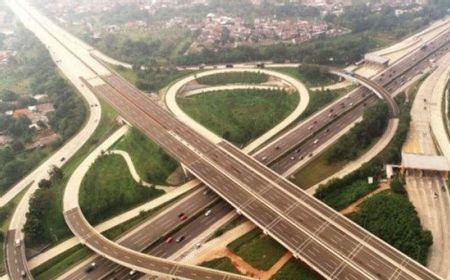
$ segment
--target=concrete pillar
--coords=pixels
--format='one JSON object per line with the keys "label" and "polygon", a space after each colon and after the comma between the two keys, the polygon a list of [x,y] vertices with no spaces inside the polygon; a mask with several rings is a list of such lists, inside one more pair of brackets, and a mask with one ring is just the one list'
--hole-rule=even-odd
{"label": "concrete pillar", "polygon": [[194,177],[189,171],[184,164],[181,164],[181,167],[183,171],[185,178],[186,181],[193,179]]}

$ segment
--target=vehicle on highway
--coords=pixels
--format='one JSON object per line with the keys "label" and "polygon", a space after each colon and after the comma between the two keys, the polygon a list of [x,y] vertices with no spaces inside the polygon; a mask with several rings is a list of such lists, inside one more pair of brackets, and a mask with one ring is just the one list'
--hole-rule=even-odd
{"label": "vehicle on highway", "polygon": [[226,68],[232,68],[235,66],[232,64],[226,64]]}
{"label": "vehicle on highway", "polygon": [[185,238],[184,234],[183,236],[178,237],[175,241],[178,243],[182,242]]}
{"label": "vehicle on highway", "polygon": [[65,159],[65,157],[62,157],[60,160],[62,163]]}
{"label": "vehicle on highway", "polygon": [[85,269],[85,272],[88,273],[94,270],[96,267],[97,266],[95,262],[90,263]]}
{"label": "vehicle on highway", "polygon": [[212,210],[207,210],[204,215],[207,217],[211,215],[212,214]]}
{"label": "vehicle on highway", "polygon": [[202,243],[198,242],[200,243],[196,243],[195,245],[195,249],[199,249],[202,245]]}
{"label": "vehicle on highway", "polygon": [[265,64],[262,62],[258,63],[256,65],[257,68],[265,68]]}
{"label": "vehicle on highway", "polygon": [[209,190],[207,189],[203,191],[203,195],[205,195],[209,194]]}
{"label": "vehicle on highway", "polygon": [[136,271],[135,270],[131,270],[129,273],[130,276],[132,276],[136,274]]}
{"label": "vehicle on highway", "polygon": [[317,144],[319,141],[319,139],[315,139],[313,143],[313,144]]}
{"label": "vehicle on highway", "polygon": [[178,218],[182,221],[186,220],[187,219],[187,215],[184,214],[186,213],[180,213],[178,216]]}
{"label": "vehicle on highway", "polygon": [[174,238],[172,237],[168,237],[165,242],[167,244],[168,244],[172,242]]}
{"label": "vehicle on highway", "polygon": [[21,276],[22,278],[26,278],[26,272],[23,270],[21,270]]}
{"label": "vehicle on highway", "polygon": [[16,239],[15,241],[15,245],[16,247],[20,247],[21,245],[21,240],[20,239]]}

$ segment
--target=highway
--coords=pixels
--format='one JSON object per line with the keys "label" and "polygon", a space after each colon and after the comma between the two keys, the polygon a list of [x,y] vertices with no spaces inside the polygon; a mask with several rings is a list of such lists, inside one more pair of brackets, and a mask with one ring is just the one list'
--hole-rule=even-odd
{"label": "highway", "polygon": [[[324,109],[305,120],[295,127],[286,132],[275,141],[259,150],[256,154],[256,158],[265,163],[270,163],[278,160],[275,169],[278,172],[283,173],[289,169],[295,163],[293,158],[298,160],[303,157],[303,161],[307,160],[309,156],[315,150],[307,150],[301,149],[300,145],[317,146],[323,141],[324,137],[329,138],[331,133],[325,136],[325,133],[315,134],[328,128],[329,132],[341,130],[337,126],[345,127],[354,122],[360,117],[362,113],[355,113],[356,109],[373,104],[376,100],[370,93],[368,89],[360,87],[344,97],[332,103]],[[385,70],[376,76],[372,81],[383,87],[390,92],[393,92],[414,77],[415,77],[430,67],[430,63],[426,58],[432,56],[436,59],[445,54],[449,46],[450,30],[444,34],[438,37],[425,51],[419,50]],[[345,123],[339,124],[333,120],[345,114],[350,115]],[[314,145],[313,142],[319,138],[319,143]],[[303,151],[297,152],[298,148]]]}
{"label": "highway", "polygon": [[[426,279],[439,279],[428,271],[377,239],[314,199],[244,155],[226,142],[222,142],[218,147],[213,145],[179,122],[130,86],[112,76],[103,77],[109,84],[93,86],[94,90],[118,109],[125,118],[138,127],[187,166],[189,170],[206,183],[248,217],[296,254],[327,277],[349,277],[354,276],[358,278],[388,278],[392,276],[405,279],[413,279],[417,275]],[[116,245],[108,243],[94,233],[86,223],[77,208],[66,210],[67,221],[76,234],[85,240],[89,246],[100,253],[105,252],[104,246],[110,249],[113,255],[116,249],[123,253],[123,257],[107,255],[115,260],[146,272],[156,263],[160,264],[160,260],[129,252]],[[192,275],[197,269],[190,267],[167,272],[166,267],[157,266],[160,272],[175,275]],[[380,272],[363,261],[359,262],[354,260],[370,256],[384,270]],[[283,189],[288,189],[293,193],[297,193],[301,200],[294,199]],[[330,240],[330,236],[344,238],[337,244]],[[325,260],[320,263],[317,259],[318,254]],[[140,259],[144,264],[138,265]],[[280,227],[287,230],[281,232]],[[363,235],[359,237],[360,229]]]}
{"label": "highway", "polygon": [[[114,76],[103,77],[109,84],[93,87],[94,91],[114,106],[123,116],[157,142],[180,161],[197,177],[212,188],[221,196],[261,228],[326,277],[380,278],[387,279],[394,275],[404,279],[414,279],[417,272],[425,279],[439,279],[427,270],[329,208],[262,166],[226,142],[219,143],[219,147],[212,145],[169,115],[162,109],[141,94],[133,87]],[[383,272],[362,260],[370,255],[376,264],[383,268]],[[66,221],[72,224],[70,215]],[[395,256],[397,260],[390,260],[391,256]],[[386,252],[390,253],[390,257],[385,257]],[[354,234],[363,234],[358,237]],[[377,249],[372,248],[376,245]]]}

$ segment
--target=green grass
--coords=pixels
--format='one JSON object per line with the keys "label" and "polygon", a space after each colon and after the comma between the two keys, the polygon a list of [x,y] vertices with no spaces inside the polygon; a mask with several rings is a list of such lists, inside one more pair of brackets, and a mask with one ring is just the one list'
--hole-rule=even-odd
{"label": "green grass", "polygon": [[55,278],[68,268],[78,263],[82,260],[92,255],[94,253],[83,245],[79,244],[69,249],[47,262],[39,266],[31,271],[34,279],[39,280],[46,280]]}
{"label": "green grass", "polygon": [[142,179],[148,182],[156,184],[167,184],[167,179],[177,168],[179,166],[177,162],[166,153],[155,143],[138,130],[134,128],[132,128],[127,135],[118,142],[113,148],[125,151],[129,153],[132,160],[138,173]]}
{"label": "green grass", "polygon": [[330,191],[326,191],[322,193],[320,187],[316,194],[316,196],[328,205],[333,208],[337,210],[341,210],[347,207],[352,203],[365,196],[373,191],[378,187],[377,183],[370,184],[365,180],[359,180],[350,184],[338,189],[334,189]]}
{"label": "green grass", "polygon": [[197,78],[197,82],[201,84],[213,86],[219,85],[234,84],[258,84],[263,83],[268,81],[269,76],[263,73],[243,71],[244,72],[239,72],[221,73]]}
{"label": "green grass", "polygon": [[129,172],[126,162],[120,155],[105,155],[98,158],[94,164],[90,168],[83,180],[80,190],[79,197],[80,206],[85,216],[90,223],[94,224],[98,223],[155,198],[165,192],[151,187],[145,187],[140,185],[134,180]]}
{"label": "green grass", "polygon": [[320,155],[309,163],[304,167],[294,174],[294,178],[291,179],[291,181],[302,189],[306,189],[320,182],[326,178],[342,169],[348,162],[346,161],[342,161],[330,164],[327,161],[327,151],[326,151]]}
{"label": "green grass", "polygon": [[277,273],[272,276],[271,280],[316,280],[321,278],[314,272],[310,269],[306,267],[297,260],[293,258],[291,258]]}
{"label": "green grass", "polygon": [[259,229],[255,229],[242,236],[229,244],[227,246],[230,250],[244,259],[248,263],[255,268],[263,270],[268,270],[286,253],[286,249],[274,240],[267,235],[263,235]]}
{"label": "green grass", "polygon": [[55,199],[52,204],[49,213],[42,222],[49,231],[52,234],[47,238],[53,241],[49,244],[40,244],[40,247],[48,245],[53,246],[70,237],[73,235],[65,222],[62,212],[63,211],[62,198],[67,182],[71,175],[77,167],[89,153],[93,151],[97,145],[103,141],[117,129],[117,125],[115,121],[117,114],[109,105],[101,101],[102,111],[102,116],[99,125],[92,136],[73,157],[69,159],[65,165],[63,166],[64,178],[57,183],[51,189],[54,194]]}
{"label": "green grass", "polygon": [[299,101],[299,96],[295,93],[288,94],[283,91],[273,90],[231,90],[211,93],[207,93],[186,97],[181,97],[177,98],[177,102],[183,110],[195,120],[218,135],[232,142],[240,145],[244,145],[255,139],[284,119],[294,110]]}
{"label": "green grass", "polygon": [[323,80],[319,82],[308,79],[307,79],[305,75],[298,71],[298,67],[274,67],[269,69],[273,70],[290,76],[300,81],[305,84],[305,86],[309,88],[312,87],[317,87],[326,86],[335,83],[336,78],[335,76],[330,74],[328,78]]}
{"label": "green grass", "polygon": [[200,266],[201,266],[218,270],[223,271],[229,272],[237,274],[241,274],[232,263],[230,259],[227,257],[222,257],[201,263]]}

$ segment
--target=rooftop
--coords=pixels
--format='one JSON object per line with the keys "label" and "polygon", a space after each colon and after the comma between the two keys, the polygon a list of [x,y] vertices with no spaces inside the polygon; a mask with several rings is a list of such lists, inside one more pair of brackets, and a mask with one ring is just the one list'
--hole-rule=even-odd
{"label": "rooftop", "polygon": [[443,171],[450,171],[450,167],[445,157],[441,156],[437,156],[423,155],[416,154],[402,153],[402,167],[412,169],[424,170]]}

